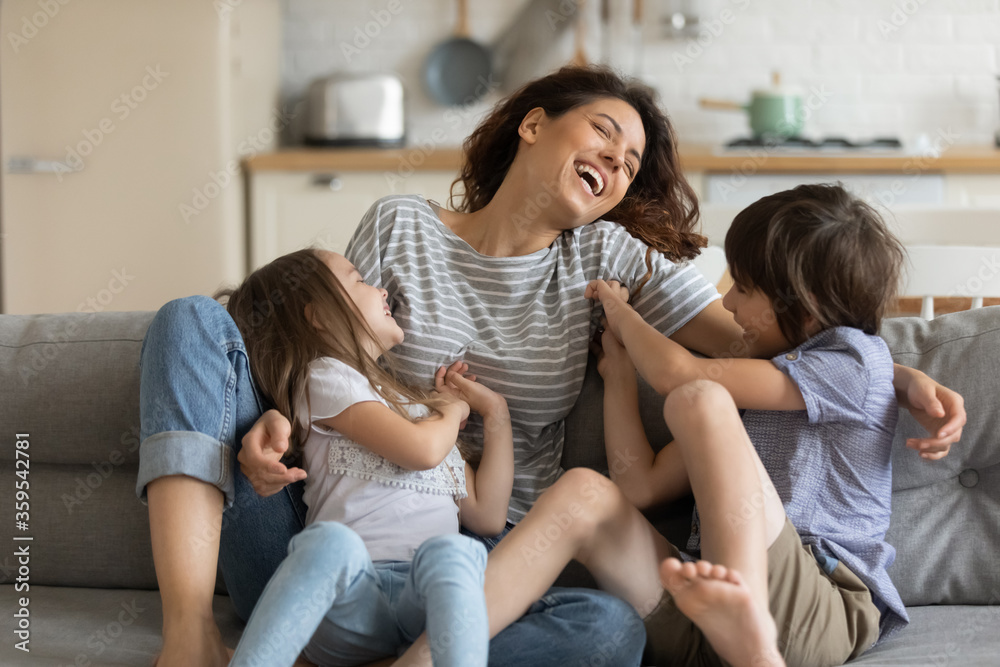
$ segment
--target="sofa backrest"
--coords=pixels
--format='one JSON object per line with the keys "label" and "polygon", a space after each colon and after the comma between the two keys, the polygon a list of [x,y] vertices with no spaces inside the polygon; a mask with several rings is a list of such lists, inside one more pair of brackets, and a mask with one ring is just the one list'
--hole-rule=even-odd
{"label": "sofa backrest", "polygon": [[[30,584],[43,585],[144,588],[156,588],[148,525],[148,510],[135,496],[139,441],[138,362],[141,343],[153,313],[74,314],[0,317],[0,366],[3,378],[0,394],[0,423],[4,424],[0,502],[8,508],[14,505],[16,456],[14,434],[27,433],[29,513],[27,531],[8,523],[5,532],[34,538],[30,544]],[[7,549],[0,570],[4,581],[13,581],[17,568],[12,557],[13,549]]]}
{"label": "sofa backrest", "polygon": [[[142,339],[153,313],[74,314],[0,317],[0,422],[7,428],[0,460],[0,503],[14,507],[17,476],[15,434],[28,433],[29,518],[27,531],[8,523],[10,536],[32,536],[30,574],[32,584],[103,587],[157,588],[150,546],[147,509],[134,495],[138,456],[138,361]],[[897,560],[890,572],[906,604],[996,604],[1000,597],[1000,505],[1000,306],[924,320],[915,317],[886,320],[882,331],[897,362],[917,367],[964,395],[969,418],[962,440],[942,462],[926,462],[905,447],[905,439],[922,431],[903,410],[894,448],[893,516],[887,540],[897,548]],[[608,471],[603,446],[602,384],[592,363],[581,395],[567,422],[563,467],[584,465]],[[643,386],[641,411],[651,442],[660,447],[670,438],[661,416],[662,399]],[[8,583],[18,576],[12,548],[0,557],[0,581]],[[666,533],[677,542],[679,530],[689,526],[689,511],[673,511],[675,531]],[[225,591],[219,576],[218,591]]]}
{"label": "sofa backrest", "polygon": [[905,604],[999,604],[1000,600],[1000,499],[1000,307],[989,307],[937,317],[930,321],[919,318],[886,319],[880,333],[887,342],[897,363],[917,368],[964,396],[968,419],[961,441],[953,446],[949,456],[939,461],[925,461],[905,446],[906,439],[927,433],[902,409],[894,443],[892,517],[887,539],[897,550],[897,558],[889,572]]}

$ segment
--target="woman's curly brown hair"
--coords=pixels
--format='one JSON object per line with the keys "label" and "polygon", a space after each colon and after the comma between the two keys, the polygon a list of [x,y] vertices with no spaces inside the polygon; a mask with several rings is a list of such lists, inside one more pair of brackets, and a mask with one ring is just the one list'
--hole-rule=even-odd
{"label": "woman's curly brown hair", "polygon": [[[450,205],[459,212],[473,212],[484,208],[494,196],[513,162],[519,145],[518,127],[530,110],[541,107],[549,117],[558,117],[570,110],[603,98],[614,98],[626,102],[636,110],[642,121],[646,142],[639,171],[622,201],[603,218],[620,223],[635,237],[675,261],[694,258],[706,244],[706,238],[694,231],[699,215],[697,198],[680,169],[674,131],[666,114],[659,108],[656,91],[636,80],[623,78],[607,66],[569,67],[529,83],[499,103],[463,143],[463,165],[459,176],[452,185]],[[455,191],[460,182],[465,196],[456,196]]]}

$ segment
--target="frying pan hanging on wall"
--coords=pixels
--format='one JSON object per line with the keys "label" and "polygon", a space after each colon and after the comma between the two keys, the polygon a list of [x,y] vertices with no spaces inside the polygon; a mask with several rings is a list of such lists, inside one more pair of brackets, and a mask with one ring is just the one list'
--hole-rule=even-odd
{"label": "frying pan hanging on wall", "polygon": [[454,36],[436,46],[430,54],[424,64],[423,79],[427,92],[432,99],[443,106],[465,105],[477,101],[489,91],[492,68],[492,57],[489,49],[470,38],[466,0],[458,0],[458,20]]}

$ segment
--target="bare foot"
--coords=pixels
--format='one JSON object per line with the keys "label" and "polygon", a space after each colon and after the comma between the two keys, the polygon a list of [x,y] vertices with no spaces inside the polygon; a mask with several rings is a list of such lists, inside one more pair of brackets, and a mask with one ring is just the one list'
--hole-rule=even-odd
{"label": "bare foot", "polygon": [[661,582],[674,598],[678,607],[705,635],[716,652],[735,667],[784,667],[785,663],[777,648],[777,632],[775,623],[769,611],[754,601],[751,591],[737,571],[705,561],[694,563],[683,563],[673,557],[662,562],[660,569]]}

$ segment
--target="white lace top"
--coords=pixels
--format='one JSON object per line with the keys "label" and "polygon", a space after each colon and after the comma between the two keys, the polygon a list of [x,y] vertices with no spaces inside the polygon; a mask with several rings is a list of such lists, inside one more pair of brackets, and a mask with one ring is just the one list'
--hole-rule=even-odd
{"label": "white lace top", "polygon": [[411,560],[417,547],[429,537],[459,532],[457,499],[467,497],[464,464],[456,446],[439,466],[429,470],[415,471],[402,468],[333,430],[315,423],[319,420],[334,417],[355,403],[370,401],[385,403],[361,374],[338,360],[324,357],[311,363],[306,392],[296,404],[298,419],[309,428],[303,455],[307,475],[304,498],[308,507],[307,524],[317,521],[337,521],[351,527],[364,541],[373,560]]}

